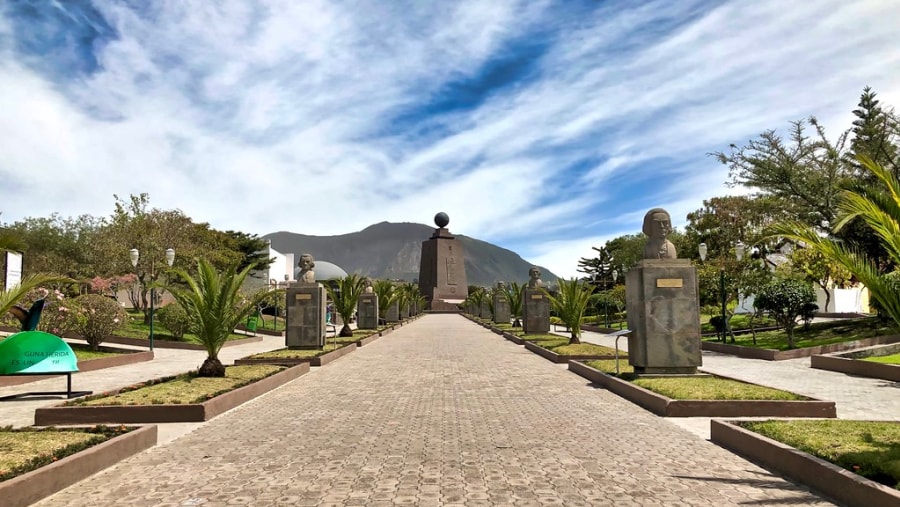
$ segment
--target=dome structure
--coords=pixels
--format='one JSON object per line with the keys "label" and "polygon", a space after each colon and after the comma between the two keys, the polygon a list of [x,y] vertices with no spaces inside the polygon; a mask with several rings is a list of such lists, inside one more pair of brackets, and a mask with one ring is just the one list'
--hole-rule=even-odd
{"label": "dome structure", "polygon": [[[348,274],[345,270],[335,264],[329,262],[316,259],[314,260],[315,266],[313,270],[315,273],[316,281],[320,282],[334,278],[343,278]],[[294,279],[296,280],[300,271],[299,267],[294,269]]]}

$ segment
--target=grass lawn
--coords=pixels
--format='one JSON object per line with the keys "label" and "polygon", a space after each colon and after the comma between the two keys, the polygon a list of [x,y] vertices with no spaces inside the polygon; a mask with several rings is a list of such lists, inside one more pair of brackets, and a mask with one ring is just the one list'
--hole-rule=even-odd
{"label": "grass lawn", "polygon": [[[899,331],[890,323],[886,323],[875,317],[862,319],[855,319],[848,321],[838,321],[814,323],[806,330],[801,324],[794,329],[794,348],[802,348],[851,341],[859,339],[895,334]],[[757,332],[757,343],[754,345],[750,334],[736,336],[735,345],[765,349],[788,350],[786,333],[782,330]],[[731,343],[730,336],[727,343]],[[713,341],[713,337],[707,341]]]}
{"label": "grass lawn", "polygon": [[170,404],[187,404],[200,403],[216,396],[270,376],[284,369],[284,367],[273,365],[254,365],[250,366],[234,366],[226,367],[226,376],[221,378],[205,378],[197,377],[195,371],[163,379],[157,382],[147,382],[126,388],[114,395],[100,394],[72,400],[65,404],[70,405],[91,406],[114,405],[147,405]]}
{"label": "grass lawn", "polygon": [[[562,355],[607,355],[611,356],[615,355],[615,349],[599,345],[588,343],[584,343],[568,345],[568,340],[566,340],[566,344],[554,347],[551,349],[554,353]],[[620,357],[628,355],[627,353],[620,350]],[[537,344],[543,347],[546,342],[542,342]]]}
{"label": "grass lawn", "polygon": [[[750,316],[743,314],[733,315],[729,322],[733,331],[750,329]],[[753,323],[753,328],[773,327],[778,325],[775,320],[767,316],[762,316],[755,319]],[[710,318],[714,316],[720,316],[720,314],[712,315],[701,314],[701,333],[710,333],[715,332],[715,328],[709,323]]]}
{"label": "grass lawn", "polygon": [[893,354],[884,356],[872,356],[864,358],[863,360],[873,362],[885,364],[900,365],[900,353]]}
{"label": "grass lawn", "polygon": [[[128,314],[130,318],[129,323],[113,333],[113,335],[149,341],[149,324],[143,324],[143,314],[139,312],[129,311]],[[177,339],[166,330],[157,319],[154,319],[154,340],[178,341],[183,342],[199,344],[200,343],[195,334],[186,333],[182,339]],[[226,340],[247,339],[247,335],[231,333]]]}
{"label": "grass lawn", "polygon": [[134,429],[123,426],[110,427],[104,426],[97,426],[92,428],[64,429],[49,428],[43,429],[24,428],[22,429],[0,428],[0,482],[13,478],[36,469],[125,433]]}
{"label": "grass lawn", "polygon": [[74,343],[69,343],[78,361],[83,361],[107,357],[117,356],[123,353],[100,351],[92,351],[89,345]]}
{"label": "grass lawn", "polygon": [[[633,368],[628,362],[627,357],[619,359],[620,377],[648,390],[675,400],[810,400],[807,397],[776,389],[713,376],[686,376],[629,378],[634,372]],[[595,360],[585,362],[587,365],[611,375],[615,375],[615,360]]]}
{"label": "grass lawn", "polygon": [[330,337],[323,349],[292,349],[284,348],[260,353],[249,356],[248,359],[267,359],[278,358],[282,359],[295,358],[308,358],[317,357],[341,348],[359,339],[357,336],[350,341],[339,342],[335,345]]}
{"label": "grass lawn", "polygon": [[742,427],[788,445],[825,460],[867,478],[896,489],[900,489],[900,423],[840,420],[792,420],[790,421],[745,421],[737,423]]}

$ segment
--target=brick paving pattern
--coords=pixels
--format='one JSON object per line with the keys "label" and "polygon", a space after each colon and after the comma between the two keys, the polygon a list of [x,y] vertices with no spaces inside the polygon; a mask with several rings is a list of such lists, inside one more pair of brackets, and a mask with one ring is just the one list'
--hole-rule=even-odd
{"label": "brick paving pattern", "polygon": [[456,315],[430,315],[307,375],[204,424],[192,432],[129,459],[34,505],[42,507],[119,506],[153,507],[251,505],[339,506],[562,505],[650,506],[828,505],[832,503],[604,390]]}

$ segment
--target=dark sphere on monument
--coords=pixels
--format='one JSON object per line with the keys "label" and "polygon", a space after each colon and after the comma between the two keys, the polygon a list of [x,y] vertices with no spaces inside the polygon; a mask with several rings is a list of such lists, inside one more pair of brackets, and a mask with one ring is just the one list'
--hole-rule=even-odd
{"label": "dark sphere on monument", "polygon": [[435,215],[434,220],[435,224],[440,228],[446,227],[449,223],[449,217],[445,212],[440,212]]}

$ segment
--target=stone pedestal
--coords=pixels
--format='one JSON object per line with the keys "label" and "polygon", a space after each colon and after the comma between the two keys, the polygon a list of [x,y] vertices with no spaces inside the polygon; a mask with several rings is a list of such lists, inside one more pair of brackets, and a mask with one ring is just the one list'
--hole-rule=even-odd
{"label": "stone pedestal", "polygon": [[698,287],[696,270],[687,259],[645,259],[626,273],[626,293],[628,326],[631,331],[628,339],[629,361],[637,373],[666,374],[696,373],[698,367],[702,365],[700,338]]}
{"label": "stone pedestal", "polygon": [[480,318],[485,319],[491,319],[492,317],[490,306],[489,302],[487,298],[489,296],[485,296],[481,303],[480,308],[479,314]]}
{"label": "stone pedestal", "polygon": [[399,316],[401,320],[409,318],[410,314],[410,308],[409,304],[405,304],[407,305],[400,306],[399,309]]}
{"label": "stone pedestal", "polygon": [[379,317],[378,310],[378,299],[376,294],[372,293],[365,293],[360,295],[358,299],[357,316],[357,329],[377,329]]}
{"label": "stone pedestal", "polygon": [[309,349],[324,347],[326,312],[326,289],[320,284],[314,283],[312,284],[291,284],[286,290],[286,329],[285,338],[287,347],[296,349],[300,348]]}
{"label": "stone pedestal", "polygon": [[550,332],[550,307],[549,300],[543,290],[526,288],[524,291],[523,312],[523,327],[526,334],[541,334]]}
{"label": "stone pedestal", "polygon": [[419,292],[426,298],[426,309],[441,311],[459,311],[458,304],[465,300],[468,294],[468,288],[465,267],[463,246],[443,227],[438,227],[430,239],[422,243],[419,278]]}
{"label": "stone pedestal", "polygon": [[511,318],[509,303],[505,294],[501,293],[495,293],[493,296],[493,305],[494,309],[493,320],[494,323],[510,324]]}
{"label": "stone pedestal", "polygon": [[387,323],[392,323],[399,322],[400,320],[399,304],[395,300],[395,302],[388,306],[387,310],[384,317]]}

